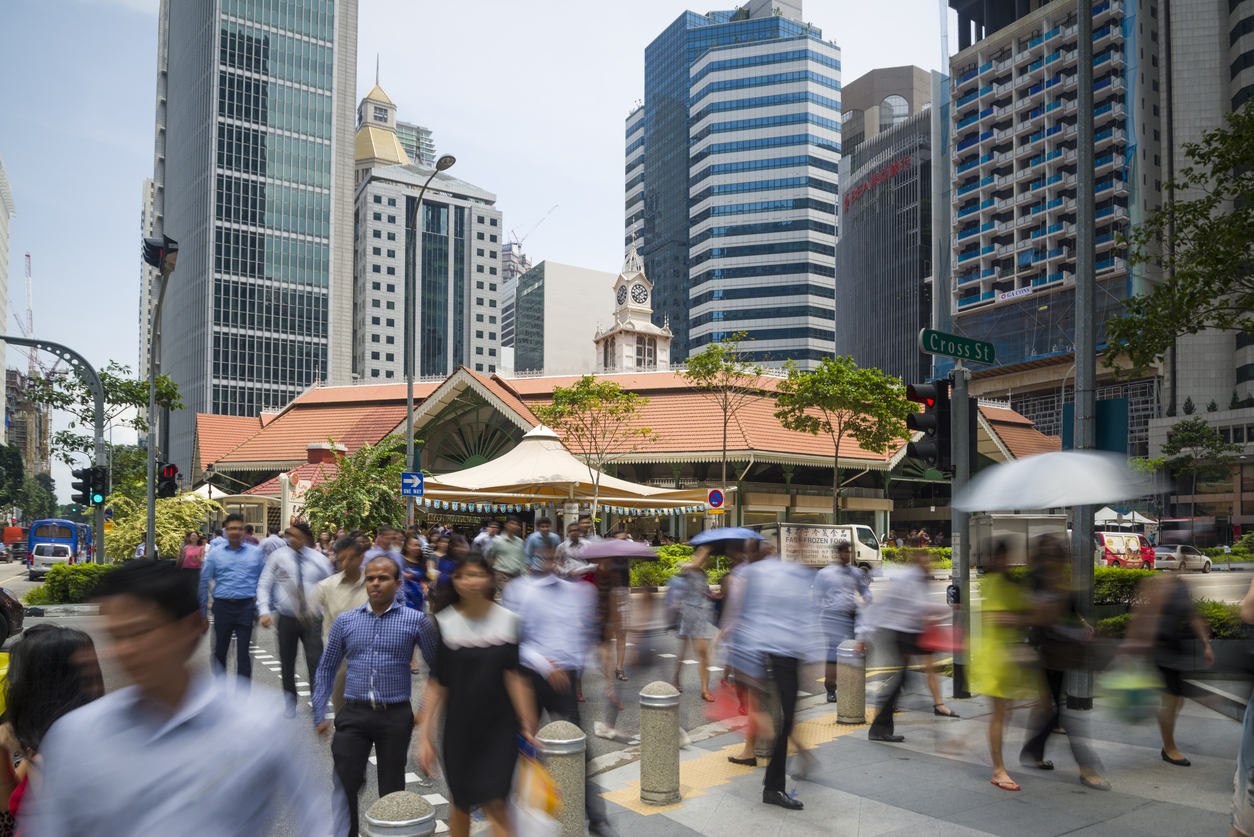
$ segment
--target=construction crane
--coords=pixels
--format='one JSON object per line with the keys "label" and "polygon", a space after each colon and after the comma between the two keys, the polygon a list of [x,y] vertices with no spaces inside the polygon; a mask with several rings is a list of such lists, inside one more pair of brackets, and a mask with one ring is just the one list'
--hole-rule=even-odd
{"label": "construction crane", "polygon": [[547,211],[536,221],[523,225],[522,229],[531,228],[520,238],[517,233],[517,229],[510,231],[510,241],[517,253],[521,251],[519,249],[524,240],[538,228],[559,205],[555,205]]}
{"label": "construction crane", "polygon": [[[33,315],[33,295],[31,257],[28,251],[25,255],[26,302],[25,320],[17,311],[13,313],[21,335],[31,340],[34,336]],[[23,351],[29,359],[28,378],[34,379],[38,371],[42,371],[44,377],[49,377],[54,374],[60,363],[59,359],[50,367],[39,359],[38,350],[32,348]]]}

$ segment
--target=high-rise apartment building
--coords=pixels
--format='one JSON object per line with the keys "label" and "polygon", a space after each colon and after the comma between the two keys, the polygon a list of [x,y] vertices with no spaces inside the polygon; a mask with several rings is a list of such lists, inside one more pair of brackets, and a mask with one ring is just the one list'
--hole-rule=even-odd
{"label": "high-rise apartment building", "polygon": [[377,84],[361,102],[356,140],[355,241],[353,325],[353,371],[358,378],[403,379],[406,244],[418,224],[422,232],[414,264],[415,377],[445,377],[461,365],[491,373],[498,371],[500,351],[503,226],[495,195],[456,178],[447,171],[435,174],[423,198],[420,219],[417,201],[432,169],[411,162],[397,135],[396,107]]}
{"label": "high-rise apartment building", "polygon": [[800,0],[751,0],[745,7],[700,15],[685,11],[645,49],[645,100],[626,119],[625,247],[640,246],[647,274],[656,285],[653,320],[674,330],[674,358],[680,360],[709,343],[741,331],[747,332],[756,358],[774,366],[793,358],[806,369],[832,354],[836,179],[841,147],[840,104],[840,49],[802,17]]}
{"label": "high-rise apartment building", "polygon": [[171,413],[170,456],[185,468],[189,466],[197,412],[250,416],[281,407],[316,380],[347,381],[352,367],[352,202],[357,0],[314,0],[296,5],[280,0],[169,0],[160,31],[157,128],[164,137],[163,171],[156,175],[161,232],[180,242],[178,269],[167,293],[161,331],[165,336],[161,368],[177,382],[187,409]]}
{"label": "high-rise apartment building", "polygon": [[845,86],[842,92],[843,150],[840,166],[841,199],[838,203],[839,240],[836,249],[836,290],[840,304],[836,307],[835,354],[852,356],[859,366],[879,369],[911,383],[930,377],[932,360],[918,349],[918,329],[931,326],[932,190],[930,75],[920,68],[907,66],[874,70]]}
{"label": "high-rise apartment building", "polygon": [[436,153],[432,129],[402,121],[396,121],[396,131],[399,142],[411,160],[428,167],[434,167],[436,159]]}

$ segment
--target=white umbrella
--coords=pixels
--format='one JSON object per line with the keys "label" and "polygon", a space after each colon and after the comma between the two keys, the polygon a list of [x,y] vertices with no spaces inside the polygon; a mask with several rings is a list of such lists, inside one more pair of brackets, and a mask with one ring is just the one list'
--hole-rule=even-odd
{"label": "white umbrella", "polygon": [[952,506],[964,511],[1043,509],[1080,505],[1102,504],[1139,497],[1153,490],[1146,479],[1128,468],[1126,458],[1110,453],[1070,450],[1041,454],[989,467],[977,475],[955,499]]}

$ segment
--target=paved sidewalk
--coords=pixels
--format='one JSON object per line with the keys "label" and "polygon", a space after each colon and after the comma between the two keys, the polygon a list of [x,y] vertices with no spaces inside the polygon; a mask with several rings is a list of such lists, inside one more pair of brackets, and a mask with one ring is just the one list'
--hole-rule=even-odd
{"label": "paved sidewalk", "polygon": [[736,732],[703,740],[681,753],[681,803],[659,808],[639,803],[639,763],[628,764],[595,776],[619,837],[702,835],[710,836],[801,837],[808,834],[847,837],[1052,837],[1063,834],[1103,837],[1222,835],[1227,834],[1240,723],[1189,701],[1177,727],[1177,744],[1194,765],[1185,769],[1161,761],[1157,724],[1124,725],[1100,702],[1088,716],[1092,743],[1114,788],[1106,793],[1083,787],[1065,735],[1053,735],[1045,756],[1056,764],[1054,772],[1017,767],[1027,711],[1015,711],[1006,732],[1005,755],[1012,776],[1024,789],[1010,793],[992,785],[986,733],[989,700],[982,698],[947,703],[964,718],[950,721],[933,715],[925,689],[903,697],[896,731],[907,736],[902,745],[867,741],[865,726],[836,725],[834,707],[825,703],[799,712],[800,736],[819,762],[806,781],[788,780],[788,787],[806,806],[796,813],[761,803],[763,766],[753,769],[729,764],[727,754],[738,754],[742,741]]}

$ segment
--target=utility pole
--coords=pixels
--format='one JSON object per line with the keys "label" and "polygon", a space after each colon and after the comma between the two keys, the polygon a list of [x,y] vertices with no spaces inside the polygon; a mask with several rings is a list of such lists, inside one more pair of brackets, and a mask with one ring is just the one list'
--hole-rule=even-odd
{"label": "utility pole", "polygon": [[[1096,441],[1095,402],[1096,383],[1095,324],[1095,237],[1093,53],[1092,0],[1078,0],[1077,176],[1075,322],[1074,352],[1076,360],[1074,426],[1074,445],[1076,450],[1094,450]],[[1094,506],[1075,506],[1072,533],[1072,583],[1080,609],[1080,615],[1091,622],[1093,606],[1094,562],[1093,550]],[[1068,673],[1067,706],[1073,709],[1092,709],[1093,675],[1091,665]]]}
{"label": "utility pole", "polygon": [[[952,496],[959,496],[969,483],[971,454],[969,424],[976,419],[971,413],[968,397],[968,381],[970,373],[961,360],[957,360],[953,371],[950,403],[952,420],[951,445],[953,470]],[[970,638],[970,556],[969,513],[955,508],[951,512],[951,528],[953,535],[951,546],[951,563],[956,569],[955,583],[958,591],[958,626],[962,637]],[[953,698],[970,698],[968,677],[969,652],[964,648],[954,650]]]}
{"label": "utility pole", "polygon": [[155,546],[156,455],[157,439],[156,381],[160,354],[160,318],[166,289],[176,264],[178,248],[177,242],[167,236],[160,238],[145,238],[142,243],[142,252],[145,262],[160,271],[160,289],[157,301],[151,313],[152,318],[149,327],[151,334],[148,377],[149,391],[147,451],[147,532],[145,544],[145,558],[152,558],[156,555]]}

